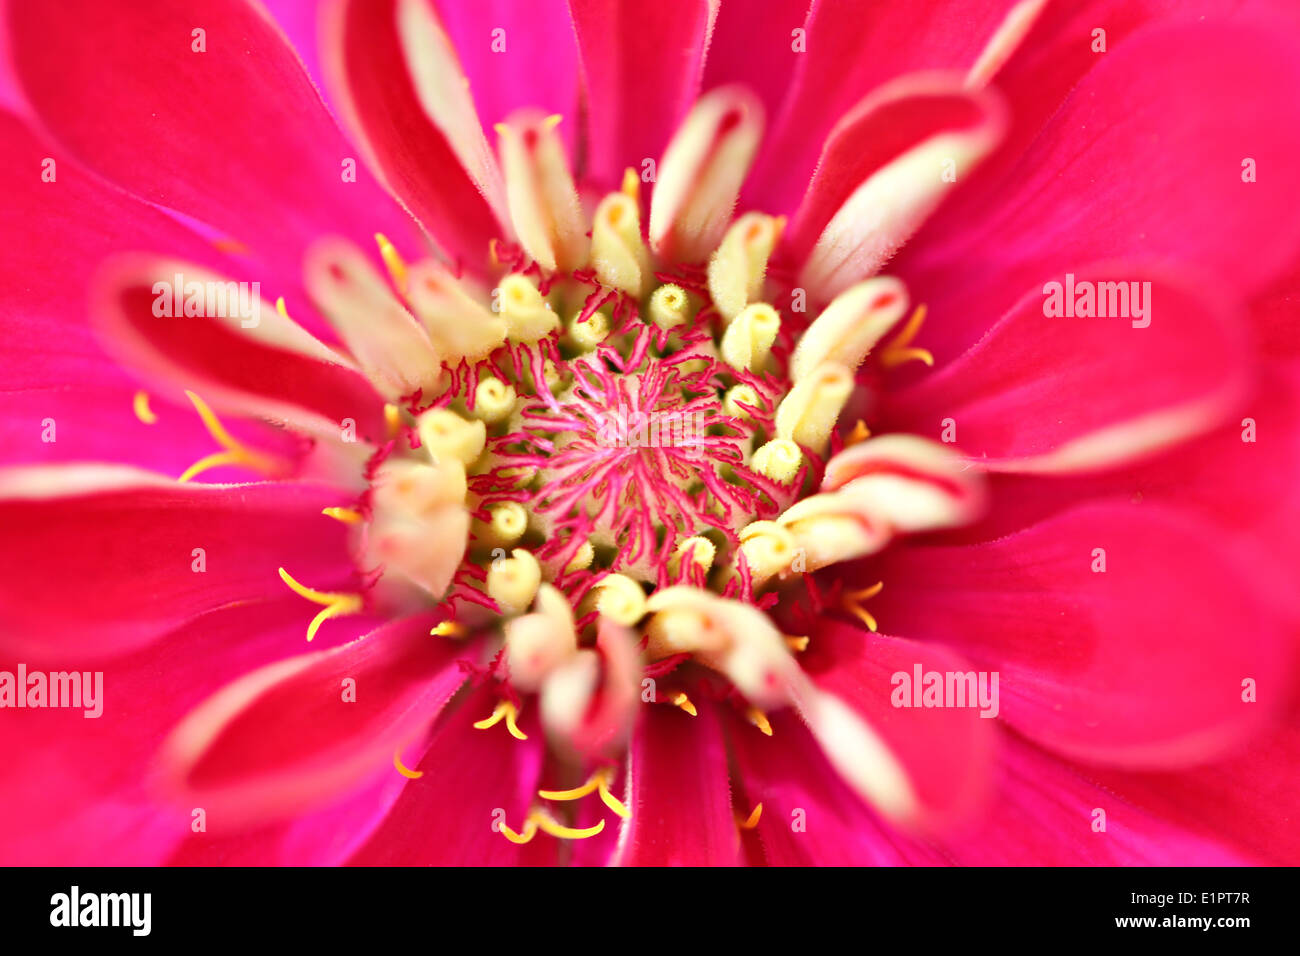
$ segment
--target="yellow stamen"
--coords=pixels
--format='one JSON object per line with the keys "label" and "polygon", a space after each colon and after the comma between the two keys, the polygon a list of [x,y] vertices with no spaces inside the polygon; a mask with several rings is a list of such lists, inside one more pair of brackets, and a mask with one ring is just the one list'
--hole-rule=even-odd
{"label": "yellow stamen", "polygon": [[401,761],[401,751],[400,748],[394,752],[393,762],[395,767],[400,774],[409,779],[417,779],[423,776],[425,772],[421,771],[408,769]]}
{"label": "yellow stamen", "polygon": [[746,819],[737,823],[741,830],[752,830],[757,826],[762,814],[763,804],[760,802]]}
{"label": "yellow stamen", "polygon": [[808,636],[796,636],[784,635],[785,642],[790,649],[797,652],[802,652],[807,649],[810,640]]}
{"label": "yellow stamen", "polygon": [[401,409],[397,406],[387,402],[384,407],[384,414],[389,438],[394,438],[399,433],[402,421],[401,418]]}
{"label": "yellow stamen", "polygon": [[841,605],[844,610],[856,616],[871,632],[875,633],[878,627],[876,619],[861,606],[861,602],[868,600],[879,594],[883,587],[883,580],[870,587],[856,591],[846,592],[842,598]]}
{"label": "yellow stamen", "polygon": [[465,628],[459,622],[448,620],[440,623],[432,628],[430,632],[430,636],[459,636],[465,633]]}
{"label": "yellow stamen", "polygon": [[150,425],[157,423],[157,415],[149,408],[149,397],[147,392],[142,390],[136,392],[133,401],[133,408],[137,418],[145,424]]}
{"label": "yellow stamen", "polygon": [[594,773],[584,785],[567,790],[538,790],[539,796],[546,800],[567,801],[580,799],[597,790],[602,800],[614,813],[625,819],[630,817],[630,810],[612,794],[609,788],[610,772],[609,768],[602,768]]}
{"label": "yellow stamen", "polygon": [[635,201],[639,201],[640,189],[640,178],[634,168],[630,167],[625,169],[621,185],[621,192]]}
{"label": "yellow stamen", "polygon": [[530,843],[538,831],[538,825],[534,818],[531,816],[526,819],[522,833],[516,832],[503,822],[500,826],[500,830],[510,842],[520,845]]}
{"label": "yellow stamen", "polygon": [[895,367],[912,360],[919,360],[933,368],[934,362],[932,354],[926,349],[908,347],[919,331],[926,317],[926,307],[923,303],[915,311],[899,334],[881,353],[880,360],[885,367]]}
{"label": "yellow stamen", "polygon": [[864,421],[859,419],[850,433],[845,440],[846,447],[852,445],[860,443],[868,439],[871,434],[870,429],[866,426]]}
{"label": "yellow stamen", "polygon": [[478,729],[489,729],[504,719],[507,729],[512,736],[519,740],[528,740],[527,735],[520,730],[516,722],[518,713],[517,709],[513,703],[503,699],[496,707],[491,716],[476,722],[472,725]]}
{"label": "yellow stamen", "polygon": [[276,300],[275,306],[277,313],[281,318],[290,319],[283,296],[279,296]]}
{"label": "yellow stamen", "polygon": [[747,717],[752,724],[756,727],[764,734],[769,737],[773,735],[772,727],[765,713],[757,707],[751,707],[747,713]]}
{"label": "yellow stamen", "polygon": [[284,568],[280,567],[278,571],[281,578],[292,591],[306,599],[326,607],[312,620],[307,629],[307,640],[312,641],[322,623],[329,618],[357,613],[363,608],[363,598],[358,594],[331,592],[324,592],[305,587],[293,578]]}
{"label": "yellow stamen", "polygon": [[407,265],[391,242],[381,233],[376,233],[375,238],[385,265],[393,281],[395,287],[400,294],[406,296],[408,289]]}
{"label": "yellow stamen", "polygon": [[683,710],[689,715],[693,717],[697,716],[697,710],[689,698],[686,693],[678,693],[673,700],[673,704]]}
{"label": "yellow stamen", "polygon": [[594,826],[586,828],[578,828],[568,827],[560,824],[548,815],[540,811],[536,811],[530,818],[535,820],[538,827],[543,831],[558,838],[567,839],[583,839],[595,836],[604,830],[605,823],[603,819]]}
{"label": "yellow stamen", "polygon": [[344,507],[333,506],[322,509],[321,513],[324,515],[346,524],[356,524],[362,521],[362,516],[360,512],[354,509]]}
{"label": "yellow stamen", "polygon": [[190,399],[208,432],[218,444],[228,450],[207,456],[194,463],[177,479],[179,483],[185,483],[202,472],[221,465],[235,464],[269,474],[276,474],[287,470],[287,463],[276,457],[249,449],[231,436],[208,405],[196,394],[187,390],[185,394]]}

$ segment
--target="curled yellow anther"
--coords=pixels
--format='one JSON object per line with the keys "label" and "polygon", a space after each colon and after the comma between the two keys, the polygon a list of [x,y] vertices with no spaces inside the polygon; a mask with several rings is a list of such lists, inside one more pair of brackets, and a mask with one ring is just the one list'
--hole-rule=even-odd
{"label": "curled yellow anther", "polygon": [[871,437],[870,429],[866,426],[864,421],[859,419],[845,440],[845,447],[860,443]]}
{"label": "curled yellow anther", "polygon": [[324,609],[310,622],[307,631],[307,640],[312,641],[323,621],[330,618],[357,613],[363,608],[363,598],[357,594],[334,592],[324,592],[305,587],[293,578],[284,568],[280,567],[278,571],[281,578],[290,589],[300,596],[315,603],[324,605]]}
{"label": "curled yellow anther", "polygon": [[489,729],[504,720],[510,734],[519,740],[528,740],[527,735],[520,730],[517,724],[518,711],[514,704],[507,700],[501,700],[490,716],[473,724],[476,729]]}
{"label": "curled yellow anther", "polygon": [[798,652],[802,652],[807,649],[810,640],[808,636],[797,636],[785,635],[784,639],[788,647],[792,650]]}
{"label": "curled yellow anther", "polygon": [[205,457],[194,463],[177,479],[179,483],[184,483],[206,470],[223,465],[239,465],[269,474],[276,474],[287,470],[286,463],[281,459],[249,449],[231,436],[208,405],[196,394],[187,390],[185,394],[191,400],[205,427],[214,440],[226,450]]}
{"label": "curled yellow anther", "polygon": [[751,723],[767,736],[773,736],[773,731],[771,725],[764,711],[756,707],[751,707],[747,713],[747,717]]}
{"label": "curled yellow anther", "polygon": [[521,832],[516,832],[504,823],[500,823],[500,832],[511,842],[519,845],[530,843],[538,831],[538,825],[533,817],[529,816],[526,820]]}
{"label": "curled yellow anther", "polygon": [[609,788],[610,773],[609,768],[602,768],[594,773],[583,785],[567,790],[538,790],[539,796],[546,800],[567,801],[580,799],[597,790],[601,799],[614,813],[625,819],[630,817],[630,810],[612,794]]}
{"label": "curled yellow anther", "polygon": [[430,631],[430,636],[459,636],[465,633],[465,628],[457,622],[452,620],[446,620],[433,627]]}
{"label": "curled yellow anther", "polygon": [[689,715],[693,717],[697,716],[697,710],[685,692],[676,694],[673,700],[673,704],[681,709]]}
{"label": "curled yellow anther", "polygon": [[149,397],[147,392],[142,390],[135,393],[133,401],[133,408],[136,415],[139,420],[146,424],[151,425],[157,422],[157,415],[149,408]]}
{"label": "curled yellow anther", "polygon": [[561,839],[583,839],[595,836],[604,830],[605,823],[602,818],[595,826],[584,828],[575,828],[562,825],[548,815],[541,811],[536,811],[530,817],[542,831]]}
{"label": "curled yellow anther", "polygon": [[417,779],[423,776],[424,772],[407,768],[401,761],[401,752],[400,748],[394,752],[393,760],[395,768],[400,774],[409,779]]}
{"label": "curled yellow anther", "polygon": [[355,524],[361,522],[362,516],[360,512],[354,509],[344,507],[333,506],[322,509],[321,513],[324,515],[346,524]]}
{"label": "curled yellow anther", "polygon": [[890,342],[882,352],[880,356],[881,363],[886,367],[894,367],[912,360],[919,360],[928,366],[933,367],[934,361],[932,354],[926,349],[908,347],[919,331],[926,317],[926,307],[923,303],[915,311],[897,337]]}
{"label": "curled yellow anther", "polygon": [[737,822],[741,830],[752,830],[757,826],[762,814],[763,804],[759,802],[748,817],[742,821]]}
{"label": "curled yellow anther", "polygon": [[844,610],[854,615],[866,625],[874,634],[878,627],[876,619],[861,606],[862,602],[870,599],[879,594],[883,587],[883,580],[867,588],[847,592],[842,596],[841,605]]}

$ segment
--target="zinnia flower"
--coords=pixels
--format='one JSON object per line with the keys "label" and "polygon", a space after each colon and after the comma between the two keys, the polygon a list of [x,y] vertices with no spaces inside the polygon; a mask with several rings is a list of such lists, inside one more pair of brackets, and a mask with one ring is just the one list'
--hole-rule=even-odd
{"label": "zinnia flower", "polygon": [[0,632],[4,671],[103,673],[102,716],[91,720],[15,683],[1,719],[5,862],[772,864],[1296,862],[1293,686],[1300,447],[1294,312],[1300,200],[1300,35],[1286,5],[1116,3],[620,0],[346,0],[265,8],[240,0],[114,4],[56,0],[6,8],[4,375]]}

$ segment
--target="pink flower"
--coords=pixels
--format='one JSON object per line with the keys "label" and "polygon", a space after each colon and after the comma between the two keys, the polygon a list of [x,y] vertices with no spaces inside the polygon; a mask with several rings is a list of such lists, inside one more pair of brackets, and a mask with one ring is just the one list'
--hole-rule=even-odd
{"label": "pink flower", "polygon": [[[1212,4],[939,2],[706,2],[341,0],[282,12],[352,139],[343,137],[280,25],[257,5],[229,0],[118,5],[54,0],[8,5],[2,146],[6,186],[0,579],[1,860],[52,863],[1297,863],[1294,691],[1300,387],[1294,314],[1300,246],[1300,48],[1293,11],[1263,2],[1223,15]],[[102,717],[53,705],[70,672],[103,673]]]}

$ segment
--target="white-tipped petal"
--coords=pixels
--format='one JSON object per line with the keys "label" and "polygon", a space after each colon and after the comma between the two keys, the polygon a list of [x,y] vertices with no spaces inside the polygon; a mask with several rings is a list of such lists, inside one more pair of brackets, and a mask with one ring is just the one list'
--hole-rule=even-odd
{"label": "white-tipped petal", "polygon": [[506,341],[505,321],[471,294],[446,270],[430,260],[424,260],[408,268],[408,298],[415,314],[421,321],[439,352],[450,365],[464,358],[472,362],[486,357]]}
{"label": "white-tipped petal", "polygon": [[813,373],[795,385],[778,406],[775,422],[778,437],[812,449],[819,454],[824,452],[839,416],[853,391],[854,379],[849,369],[833,362],[824,362]]}
{"label": "white-tipped petal", "polygon": [[509,211],[515,231],[526,252],[547,271],[573,271],[586,263],[588,252],[587,226],[562,142],[554,130],[560,121],[559,115],[546,116],[536,110],[520,110],[497,127]]}
{"label": "white-tipped petal", "polygon": [[426,398],[438,394],[441,376],[441,359],[426,333],[394,295],[386,281],[357,248],[345,240],[330,238],[315,243],[306,253],[304,265],[305,283],[310,295],[338,333],[367,377],[384,397],[393,402],[421,390]]}
{"label": "white-tipped petal", "polygon": [[871,350],[908,311],[908,296],[904,284],[893,277],[878,276],[859,283],[840,294],[826,307],[800,338],[790,360],[790,377],[796,384],[811,374],[821,364],[830,361],[855,371]]}
{"label": "white-tipped petal", "polygon": [[812,572],[832,564],[871,555],[883,549],[891,539],[892,532],[888,525],[876,522],[856,508],[851,500],[835,493],[815,495],[797,502],[777,519],[777,523],[792,533],[802,554],[792,565],[793,570]]}
{"label": "white-tipped petal", "polygon": [[636,200],[620,191],[606,196],[597,207],[592,226],[591,264],[600,282],[607,287],[616,288],[638,298],[644,294],[653,278],[649,253],[642,238],[640,214]]}
{"label": "white-tipped petal", "polygon": [[764,127],[762,103],[745,88],[738,86],[718,87],[701,96],[671,140],[661,160],[651,206],[649,232],[651,247],[658,255],[678,262],[703,262],[717,247],[729,223],[739,192],[753,160]]}
{"label": "white-tipped petal", "polygon": [[731,322],[749,303],[761,300],[768,261],[780,235],[784,220],[752,211],[741,216],[731,226],[710,260],[708,270],[708,288],[715,307],[726,322]]}

